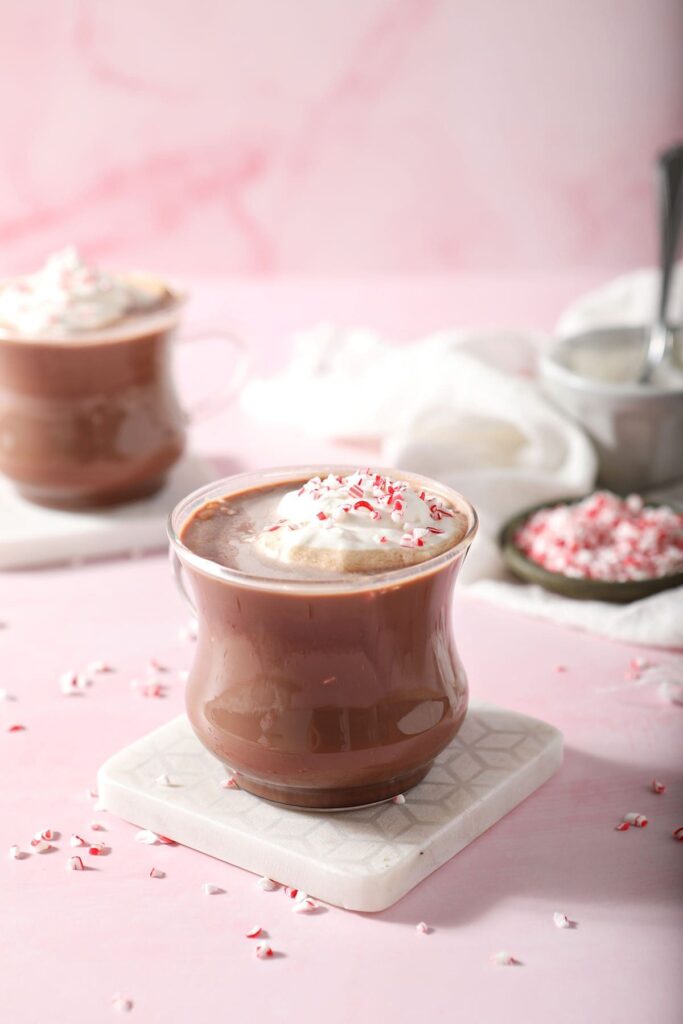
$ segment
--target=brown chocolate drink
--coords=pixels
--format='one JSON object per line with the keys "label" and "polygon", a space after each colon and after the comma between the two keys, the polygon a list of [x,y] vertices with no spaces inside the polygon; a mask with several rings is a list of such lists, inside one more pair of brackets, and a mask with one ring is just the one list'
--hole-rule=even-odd
{"label": "brown chocolate drink", "polygon": [[[241,787],[275,801],[302,807],[337,808],[357,806],[389,798],[417,784],[459,729],[467,708],[468,684],[454,644],[451,595],[457,574],[476,530],[476,517],[470,506],[454,492],[439,488],[440,519],[429,512],[433,526],[400,525],[401,540],[390,537],[390,505],[384,505],[378,533],[367,534],[375,509],[362,497],[347,515],[355,522],[348,536],[330,526],[329,537],[314,532],[320,522],[281,523],[282,497],[299,492],[309,476],[278,474],[262,479],[227,481],[210,489],[205,501],[186,499],[172,516],[171,540],[190,581],[199,620],[197,651],[188,682],[187,712],[196,734],[212,753],[238,773]],[[277,551],[261,545],[264,535],[282,529],[303,531],[299,548]],[[373,567],[351,571],[330,569],[329,550],[347,557],[349,545]],[[432,528],[435,556],[418,543]],[[416,489],[433,483],[403,475]],[[401,568],[377,568],[379,550],[387,565]],[[322,553],[314,565],[309,556],[316,546]],[[324,508],[334,508],[331,496]]]}
{"label": "brown chocolate drink", "polygon": [[179,317],[182,299],[154,278],[134,276],[107,277],[84,264],[73,250],[58,254],[38,274],[0,286],[0,471],[14,481],[21,494],[34,502],[67,508],[112,504],[150,494],[161,486],[168,471],[182,453],[185,441],[184,416],[176,397],[171,374],[169,343]]}

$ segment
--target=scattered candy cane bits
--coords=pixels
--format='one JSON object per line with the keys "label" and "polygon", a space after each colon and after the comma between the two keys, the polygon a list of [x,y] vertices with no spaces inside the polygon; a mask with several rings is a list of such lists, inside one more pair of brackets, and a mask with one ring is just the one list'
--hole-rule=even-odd
{"label": "scattered candy cane bits", "polygon": [[398,794],[392,797],[392,802],[398,805],[402,805],[406,803],[406,797],[402,794]]}
{"label": "scattered candy cane bits", "polygon": [[558,929],[571,929],[575,928],[575,922],[568,918],[566,914],[559,912],[553,912],[553,922]]}
{"label": "scattered candy cane bits", "polygon": [[22,724],[16,723],[9,726],[7,730],[10,733],[16,733],[21,732],[26,730],[26,726]]}
{"label": "scattered candy cane bits", "polygon": [[620,832],[624,832],[630,830],[630,825],[627,821],[623,821],[615,826],[615,830]]}
{"label": "scattered candy cane bits", "polygon": [[675,840],[679,841],[683,841],[683,826],[677,828],[673,831],[672,836]]}
{"label": "scattered candy cane bits", "polygon": [[116,994],[112,997],[112,1008],[118,1012],[127,1013],[133,1009],[133,1001],[120,995]]}
{"label": "scattered candy cane bits", "polygon": [[79,856],[75,855],[68,858],[66,866],[67,870],[74,871],[84,871],[85,867],[82,858]]}
{"label": "scattered candy cane bits", "polygon": [[42,854],[47,852],[53,848],[52,843],[42,840],[33,839],[31,841],[31,845],[35,853]]}
{"label": "scattered candy cane bits", "polygon": [[520,961],[508,953],[503,951],[493,953],[491,959],[493,963],[499,966],[521,966],[521,961]]}
{"label": "scattered candy cane bits", "polygon": [[154,845],[160,843],[161,837],[156,833],[150,830],[139,830],[135,836],[135,841],[148,845]]}
{"label": "scattered candy cane bits", "polygon": [[10,859],[22,859],[22,854],[19,846],[15,844],[10,845],[8,852]]}
{"label": "scattered candy cane bits", "polygon": [[295,901],[292,911],[299,914],[312,913],[319,909],[317,902],[308,896],[304,896],[303,898],[297,899]]}
{"label": "scattered candy cane bits", "polygon": [[273,951],[268,943],[262,942],[264,943],[258,943],[255,948],[255,954],[257,958],[262,960],[273,957]]}
{"label": "scattered candy cane bits", "polygon": [[89,663],[86,667],[86,673],[91,674],[107,674],[112,673],[116,670],[110,664],[102,660],[96,660]]}
{"label": "scattered candy cane bits", "polygon": [[623,822],[637,828],[645,828],[648,824],[648,820],[645,816],[635,812],[629,812],[623,816]]}
{"label": "scattered candy cane bits", "polygon": [[221,788],[228,789],[238,789],[239,787],[235,775],[230,775],[223,779],[220,783]]}
{"label": "scattered candy cane bits", "polygon": [[256,882],[257,887],[266,892],[270,892],[275,891],[280,888],[280,884],[276,882],[272,879],[266,876],[264,876]]}
{"label": "scattered candy cane bits", "polygon": [[430,934],[431,930],[430,926],[422,921],[417,924],[416,929],[417,933],[424,935]]}
{"label": "scattered candy cane bits", "polygon": [[37,841],[43,840],[49,842],[59,838],[59,834],[53,829],[48,828],[43,830],[36,832],[34,836],[34,840]]}
{"label": "scattered candy cane bits", "polygon": [[203,883],[202,888],[203,893],[208,896],[222,894],[226,893],[224,889],[214,884],[210,883]]}
{"label": "scattered candy cane bits", "polygon": [[162,879],[166,877],[166,873],[160,869],[153,866],[149,873],[149,877],[152,878]]}
{"label": "scattered candy cane bits", "polygon": [[650,785],[651,791],[656,794],[663,794],[666,790],[666,785],[660,781],[655,778],[653,778]]}
{"label": "scattered candy cane bits", "polygon": [[245,938],[252,939],[257,938],[262,935],[263,930],[261,926],[255,926],[245,933]]}
{"label": "scattered candy cane bits", "polygon": [[106,850],[105,844],[101,843],[91,843],[88,848],[88,853],[93,856],[99,856],[104,854]]}

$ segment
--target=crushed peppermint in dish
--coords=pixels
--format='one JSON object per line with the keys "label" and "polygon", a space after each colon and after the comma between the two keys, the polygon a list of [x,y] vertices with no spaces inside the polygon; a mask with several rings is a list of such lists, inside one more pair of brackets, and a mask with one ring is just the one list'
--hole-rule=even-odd
{"label": "crushed peppermint in dish", "polygon": [[527,558],[548,571],[570,577],[613,582],[624,582],[660,578],[683,572],[683,514],[668,506],[646,506],[639,495],[631,495],[625,499],[606,491],[599,491],[578,502],[541,509],[528,518],[515,535],[514,544]]}

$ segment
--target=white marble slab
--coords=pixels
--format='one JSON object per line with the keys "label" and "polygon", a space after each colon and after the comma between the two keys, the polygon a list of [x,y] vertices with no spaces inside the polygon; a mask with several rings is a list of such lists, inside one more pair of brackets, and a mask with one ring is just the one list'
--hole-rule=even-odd
{"label": "white marble slab", "polygon": [[162,547],[165,543],[165,527],[167,515],[181,498],[214,478],[215,472],[206,461],[193,454],[187,454],[174,467],[161,491],[146,499],[106,509],[75,511],[56,510],[33,504],[20,497],[9,481],[0,478],[0,570],[21,568],[80,559],[104,557]]}
{"label": "white marble slab", "polygon": [[[379,911],[393,904],[542,785],[558,769],[562,759],[562,735],[557,729],[539,720],[490,705],[473,703],[460,733],[438,759],[427,779],[406,794],[406,804],[385,803],[354,811],[330,812],[290,810],[264,801],[242,790],[221,788],[226,769],[201,746],[183,715],[112,756],[99,770],[99,798],[107,810],[143,828],[150,829],[204,853],[302,890],[321,900],[352,910]],[[167,773],[174,787],[162,788],[154,780]]]}

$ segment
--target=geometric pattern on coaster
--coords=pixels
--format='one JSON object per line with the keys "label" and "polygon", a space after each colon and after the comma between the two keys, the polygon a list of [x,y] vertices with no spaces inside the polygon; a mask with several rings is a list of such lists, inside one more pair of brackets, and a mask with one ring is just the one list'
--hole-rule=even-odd
{"label": "geometric pattern on coaster", "polygon": [[[426,779],[407,793],[404,805],[388,802],[350,811],[328,812],[289,809],[263,800],[239,789],[224,789],[220,785],[226,770],[200,743],[183,715],[126,747],[105,762],[98,775],[99,800],[107,810],[142,828],[149,828],[194,849],[300,889],[321,900],[350,909],[375,912],[387,908],[499,820],[547,780],[562,762],[562,735],[557,729],[539,720],[496,706],[472,702],[460,733],[439,756]],[[164,773],[174,785],[161,788],[154,780]]]}

